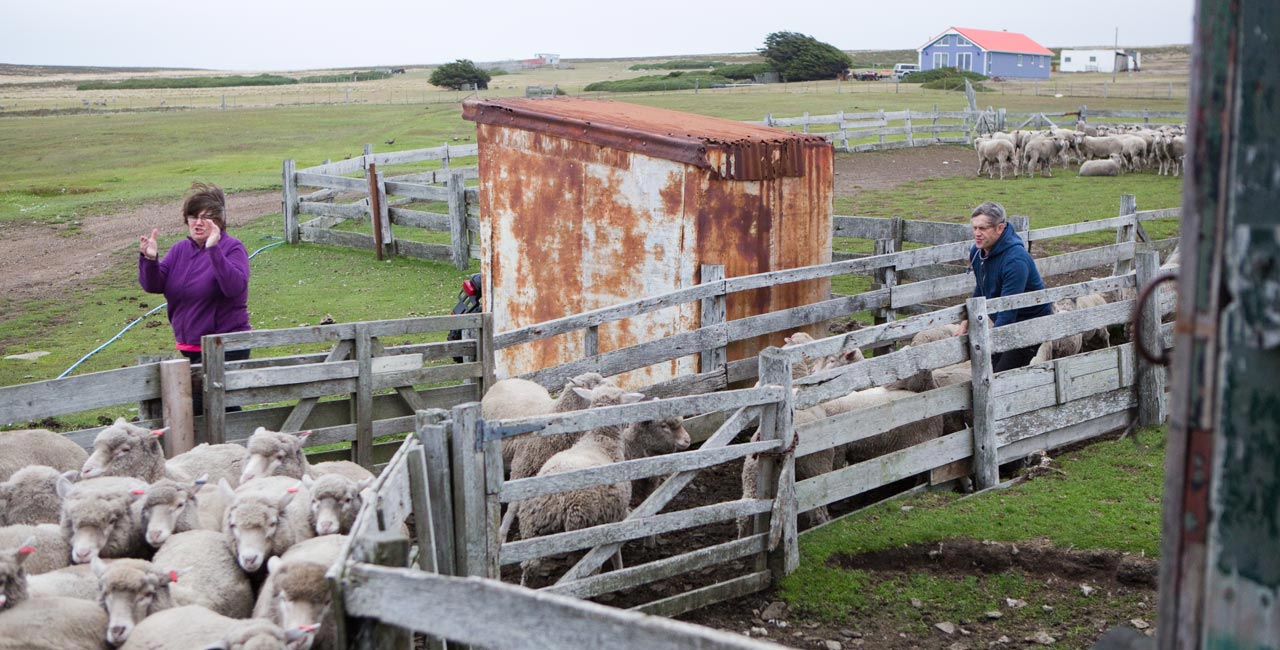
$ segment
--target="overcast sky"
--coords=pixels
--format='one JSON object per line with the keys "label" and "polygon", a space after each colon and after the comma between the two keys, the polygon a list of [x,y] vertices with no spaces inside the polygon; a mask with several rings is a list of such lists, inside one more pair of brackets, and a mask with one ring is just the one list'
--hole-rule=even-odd
{"label": "overcast sky", "polygon": [[14,0],[0,12],[0,63],[90,66],[186,67],[244,71],[439,63],[461,58],[483,61],[528,58],[539,52],[557,53],[566,58],[600,58],[755,51],[771,31],[803,32],[843,49],[913,49],[950,26],[1019,31],[1048,47],[1111,44],[1117,27],[1121,47],[1191,43],[1193,0],[1079,0],[1051,5],[1027,0],[918,0],[914,2],[743,0],[654,0],[619,2],[596,0],[391,0],[286,2],[279,0],[224,0],[209,3],[168,0],[51,0],[24,2]]}

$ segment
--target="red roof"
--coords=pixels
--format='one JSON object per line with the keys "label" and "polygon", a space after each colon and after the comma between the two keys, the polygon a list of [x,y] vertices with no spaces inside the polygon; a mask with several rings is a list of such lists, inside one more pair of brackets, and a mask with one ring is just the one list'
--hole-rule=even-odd
{"label": "red roof", "polygon": [[[1023,34],[1014,32],[953,27],[942,33],[944,34],[954,31],[962,35],[984,50],[991,51],[1046,55],[1053,55],[1053,52]],[[917,49],[922,49],[937,40],[943,34],[939,34]]]}

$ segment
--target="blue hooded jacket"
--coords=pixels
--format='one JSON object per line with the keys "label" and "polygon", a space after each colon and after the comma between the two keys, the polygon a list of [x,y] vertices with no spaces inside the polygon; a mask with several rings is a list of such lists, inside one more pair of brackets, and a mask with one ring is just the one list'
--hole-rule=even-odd
{"label": "blue hooded jacket", "polygon": [[[1006,226],[1001,236],[986,256],[973,244],[970,249],[970,265],[976,277],[976,284],[973,297],[995,298],[1042,290],[1045,286],[1032,259],[1021,238],[1012,227]],[[1045,304],[995,313],[993,327],[997,327],[1053,314],[1051,305]]]}

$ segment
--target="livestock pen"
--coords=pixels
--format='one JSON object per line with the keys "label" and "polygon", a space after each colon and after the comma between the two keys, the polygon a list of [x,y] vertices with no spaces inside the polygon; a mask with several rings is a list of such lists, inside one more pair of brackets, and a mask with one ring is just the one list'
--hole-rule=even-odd
{"label": "livestock pen", "polygon": [[[1129,211],[1119,217],[1023,232],[1029,243],[1094,231],[1115,231],[1117,243],[1036,260],[1046,279],[1106,266],[1111,276],[996,301],[975,300],[783,350],[767,349],[757,357],[728,361],[723,351],[733,340],[788,332],[875,309],[908,310],[969,294],[972,281],[963,270],[967,241],[736,278],[705,273],[699,286],[496,335],[483,314],[320,326],[209,337],[200,373],[207,412],[195,425],[198,440],[241,440],[253,426],[315,431],[311,443],[355,442],[354,459],[377,468],[374,437],[412,430],[400,456],[385,470],[350,551],[353,557],[333,574],[344,599],[344,625],[401,628],[498,648],[515,642],[518,620],[493,621],[482,632],[439,620],[488,611],[485,598],[521,604],[564,620],[631,626],[640,633],[680,639],[697,632],[559,597],[614,598],[634,611],[673,615],[763,589],[797,565],[797,515],[927,471],[938,485],[964,474],[975,474],[979,488],[994,485],[997,463],[1161,417],[1162,371],[1138,358],[1131,343],[994,375],[989,354],[1125,322],[1135,305],[1131,300],[1045,318],[1034,324],[989,330],[987,313],[1091,293],[1145,287],[1154,277],[1157,260],[1153,242],[1144,242],[1142,222],[1178,216],[1178,210]],[[590,336],[592,327],[685,302],[698,302],[704,317],[698,329],[529,373],[526,377],[554,389],[582,371],[613,375],[687,355],[699,356],[700,372],[643,388],[655,401],[569,413],[486,422],[474,404],[492,377],[492,353],[500,348],[556,336]],[[501,439],[518,434],[549,435],[680,415],[704,425],[695,450],[546,477],[504,481]],[[502,506],[532,497],[647,477],[667,477],[625,520],[546,537],[506,541],[499,536]],[[158,396],[158,364],[106,373],[0,390],[0,421],[13,421]],[[919,279],[781,311],[726,322],[715,306],[729,294],[771,284],[885,271]],[[877,434],[919,419],[958,410],[972,410],[972,424],[923,443],[816,477],[797,477],[794,458]],[[916,373],[958,363],[969,364],[974,381],[924,393],[881,407],[792,426],[795,409]],[[971,324],[968,336],[880,354],[864,362],[793,380],[792,369],[800,360],[858,348],[885,348],[926,329],[963,320]],[[750,455],[760,456],[760,481],[754,494],[706,502],[688,498],[701,476]],[[488,581],[503,577],[502,567],[585,549],[588,554],[534,594]],[[620,546],[634,556],[637,540],[657,534],[660,550],[618,572],[593,573]],[[330,349],[228,363],[227,350],[324,345]],[[1167,345],[1170,325],[1157,329],[1168,302],[1146,304],[1145,339]],[[674,595],[640,587],[693,572],[702,583]],[[461,341],[390,344],[395,336],[440,334],[449,328],[469,331]],[[419,590],[449,599],[437,617]],[[413,511],[414,537],[406,540],[398,527]],[[225,415],[220,407],[237,404],[269,406]],[[750,521],[743,538],[736,537],[731,524],[742,517]],[[754,443],[738,435],[753,428],[760,434]],[[896,230],[916,236],[917,229],[902,222]],[[75,387],[93,399],[68,399]],[[469,357],[467,364],[447,364],[453,356]],[[74,434],[86,445],[94,431]],[[143,387],[119,385],[126,375]]]}

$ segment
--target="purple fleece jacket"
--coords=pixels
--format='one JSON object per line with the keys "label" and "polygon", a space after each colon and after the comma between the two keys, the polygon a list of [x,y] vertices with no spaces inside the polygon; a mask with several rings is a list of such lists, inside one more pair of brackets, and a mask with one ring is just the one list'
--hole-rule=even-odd
{"label": "purple fleece jacket", "polygon": [[199,346],[203,335],[250,330],[247,307],[249,272],[248,257],[243,243],[224,232],[216,246],[210,249],[201,248],[190,238],[177,243],[157,262],[139,254],[139,284],[148,293],[163,293],[168,301],[167,312],[177,343]]}

